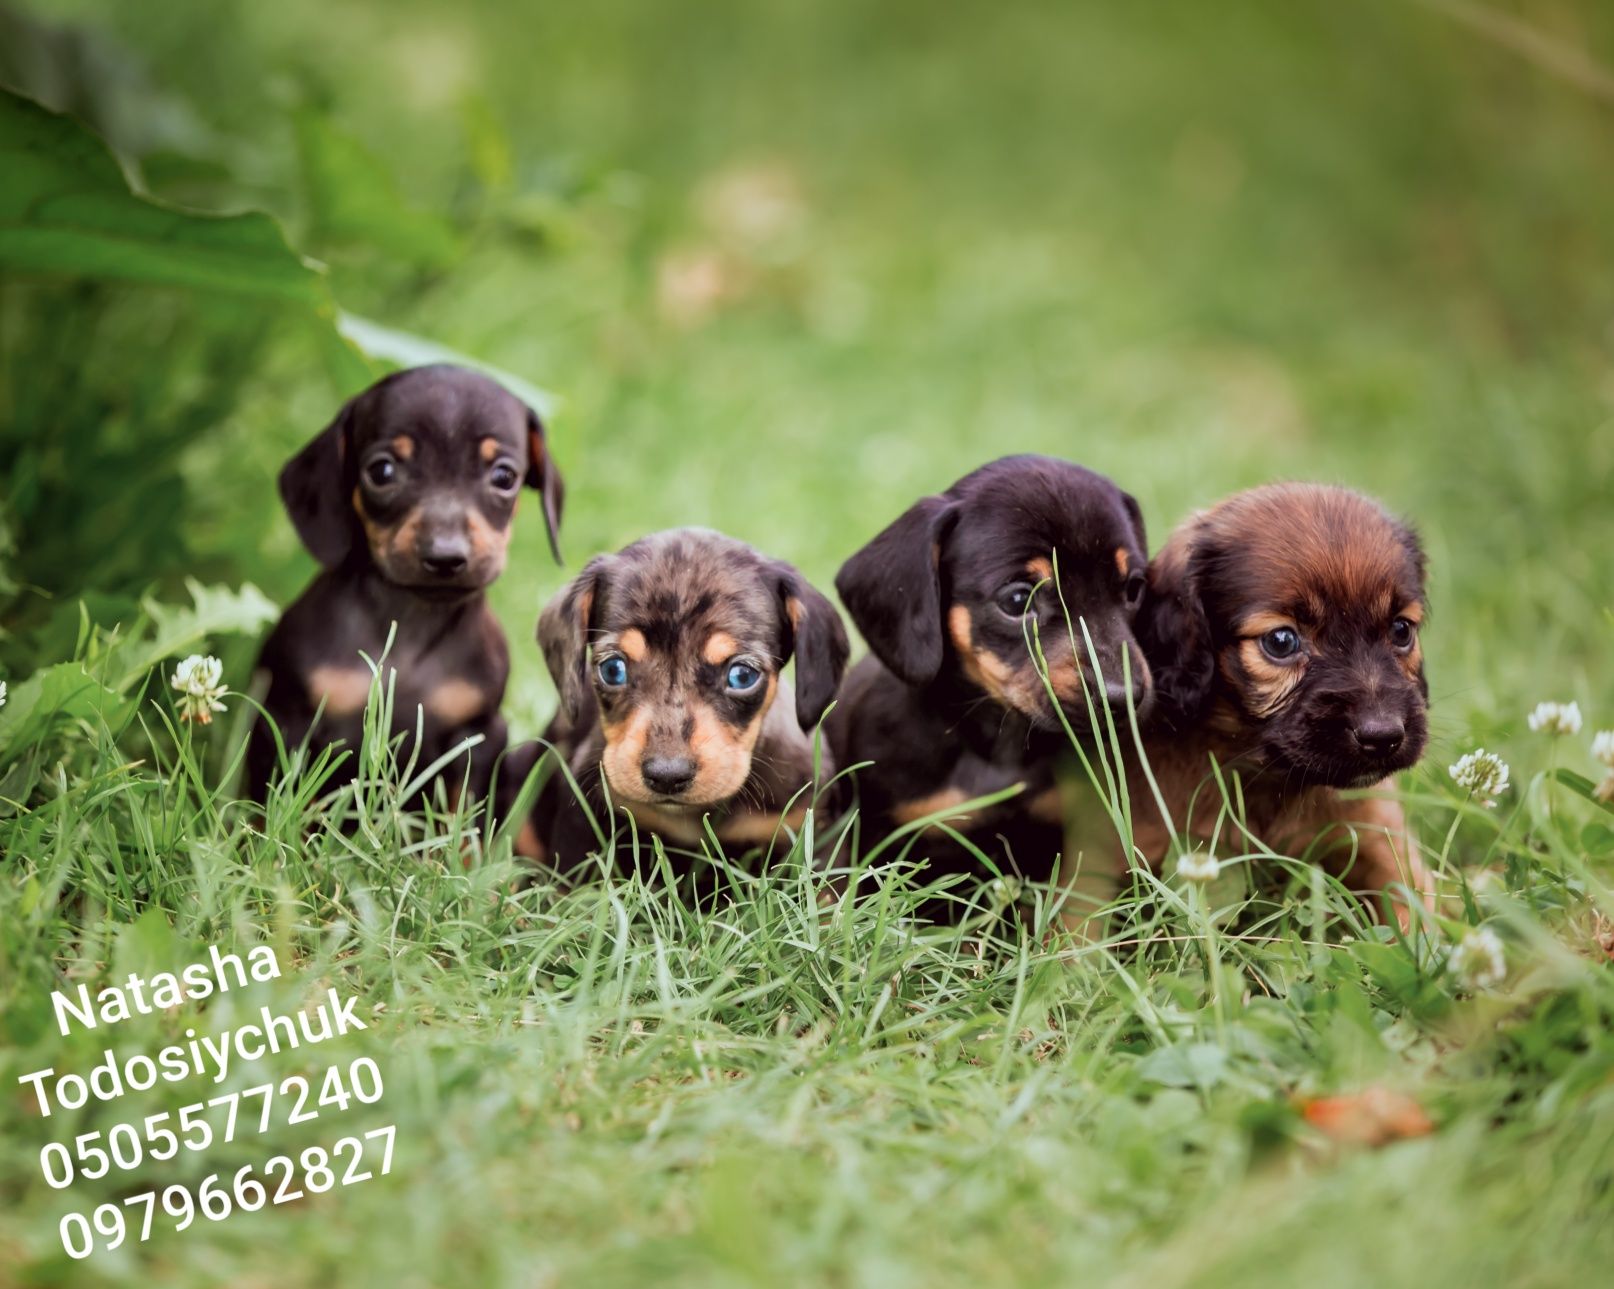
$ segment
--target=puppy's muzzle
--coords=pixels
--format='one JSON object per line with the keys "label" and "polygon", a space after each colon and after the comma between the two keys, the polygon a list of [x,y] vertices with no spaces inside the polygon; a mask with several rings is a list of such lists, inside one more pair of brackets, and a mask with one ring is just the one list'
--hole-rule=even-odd
{"label": "puppy's muzzle", "polygon": [[1119,724],[1125,725],[1130,708],[1142,719],[1153,703],[1153,686],[1147,666],[1136,646],[1127,641],[1099,653],[1100,682],[1091,659],[1086,659],[1081,667],[1082,691],[1064,702],[1068,712],[1085,720],[1090,702],[1096,715],[1106,707]]}
{"label": "puppy's muzzle", "polygon": [[467,508],[447,499],[439,499],[423,504],[419,512],[419,522],[404,558],[414,569],[405,571],[403,579],[428,592],[461,592],[484,586],[498,573],[500,564],[473,539],[471,517]]}

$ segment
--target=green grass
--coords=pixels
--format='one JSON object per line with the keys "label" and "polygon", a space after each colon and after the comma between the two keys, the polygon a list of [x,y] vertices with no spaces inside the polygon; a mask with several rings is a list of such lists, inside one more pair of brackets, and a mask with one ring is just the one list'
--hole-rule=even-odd
{"label": "green grass", "polygon": [[[817,582],[910,501],[1001,451],[1050,451],[1104,470],[1141,498],[1155,546],[1181,516],[1231,490],[1282,476],[1346,481],[1417,520],[1431,553],[1433,748],[1403,792],[1452,892],[1484,869],[1498,874],[1411,943],[1377,929],[1302,864],[1252,860],[1206,890],[1144,880],[1122,900],[1110,947],[1081,947],[981,914],[960,932],[908,925],[928,879],[892,846],[861,876],[864,898],[829,908],[795,857],[696,909],[647,879],[522,889],[502,844],[465,863],[466,820],[399,816],[384,780],[367,792],[358,830],[288,797],[256,833],[228,794],[239,718],[173,738],[160,685],[109,722],[90,714],[0,762],[0,1080],[19,1094],[0,1098],[0,1284],[1084,1283],[1133,1285],[1594,1283],[1614,1256],[1614,983],[1608,960],[1614,819],[1581,795],[1592,729],[1614,727],[1614,470],[1613,109],[1417,4],[807,5],[445,7],[423,3],[132,8],[68,0],[50,9],[109,31],[206,130],[239,179],[228,195],[282,213],[355,311],[459,347],[558,391],[569,567],[662,525],[708,523],[799,564]],[[113,1192],[40,1182],[41,1144],[200,1097],[195,1085],[41,1122],[13,1078],[97,1059],[104,1043],[55,1033],[48,990],[259,942],[275,945],[286,976],[198,1011],[129,1021],[109,1033],[129,1053],[320,995],[327,984],[357,995],[371,1027],[328,1052],[376,1057],[388,1089],[353,1125],[398,1124],[398,1157],[388,1178],[70,1263],[55,1240],[61,1213]],[[272,471],[329,417],[338,396],[304,345],[267,321],[249,372],[182,461],[184,542],[208,580],[253,580],[284,600],[310,572],[272,498]],[[452,267],[422,273],[322,238],[300,205],[289,105],[317,104],[391,164],[411,202],[455,214],[467,251]],[[35,361],[68,394],[63,417],[141,417],[118,383],[128,363],[160,374],[197,326],[164,297],[130,291]],[[526,508],[496,605],[513,641],[512,723],[533,733],[554,702],[531,636],[539,605],[562,581]],[[1333,1144],[1303,1117],[1306,1099],[1382,1085],[1417,1100],[1435,1131],[1374,1150]],[[669,260],[725,248],[734,294],[688,325],[657,301]],[[1441,967],[1436,945],[1483,921],[1508,944],[1507,984],[1472,996]],[[1590,2],[1508,10],[1614,65],[1614,25]],[[783,188],[787,218],[770,234],[736,239],[721,177],[738,173]],[[1480,743],[1510,760],[1514,786],[1494,812],[1463,802],[1444,767]],[[503,130],[512,174],[493,215],[473,211],[468,119]],[[135,1177],[189,1184],[273,1152],[239,1142]],[[1588,728],[1558,743],[1524,728],[1531,705],[1576,698]],[[116,545],[127,518],[81,515],[70,549]],[[250,643],[215,644],[243,685]],[[152,161],[153,186],[179,196],[181,182]],[[321,1123],[271,1149],[331,1138]],[[494,226],[522,209],[528,235]]]}
{"label": "green grass", "polygon": [[[1247,886],[1243,862],[1204,890],[1140,877],[1104,945],[1070,945],[1049,930],[1049,904],[1028,924],[994,918],[988,889],[959,929],[920,929],[904,916],[929,890],[900,857],[851,872],[859,897],[826,906],[823,879],[791,857],[761,878],[738,870],[696,906],[656,880],[658,856],[638,849],[639,878],[522,889],[504,847],[466,862],[467,820],[391,811],[392,771],[341,794],[310,824],[304,797],[289,789],[271,803],[263,832],[244,831],[242,809],[212,792],[185,736],[172,763],[134,768],[87,723],[82,778],[11,829],[20,871],[4,888],[5,1075],[89,1067],[108,1040],[125,1056],[318,999],[329,985],[358,996],[368,1031],[231,1075],[40,1120],[20,1094],[7,1102],[0,1247],[27,1282],[458,1283],[1060,1282],[1291,1283],[1561,1281],[1583,1278],[1614,1252],[1608,1219],[1614,1134],[1614,984],[1596,943],[1614,906],[1605,879],[1614,833],[1604,824],[1596,859],[1581,856],[1583,802],[1566,786],[1532,782],[1525,806],[1496,815],[1444,792],[1421,804],[1425,818],[1463,818],[1459,849],[1507,874],[1443,925],[1485,920],[1506,938],[1511,971],[1503,991],[1470,996],[1442,964],[1431,937],[1397,943],[1303,864],[1271,862],[1283,879]],[[142,1168],[124,1181],[49,1191],[34,1172],[43,1143],[364,1054],[375,1057],[388,1086],[380,1106]],[[231,1218],[73,1265],[55,1246],[60,1215],[152,1186],[180,1185],[385,1122],[399,1127],[393,1174],[306,1204]],[[57,984],[181,968],[214,945],[273,945],[286,975],[213,1003],[62,1040],[45,997]],[[1306,1098],[1381,1084],[1424,1104],[1436,1131],[1374,1152],[1333,1145],[1301,1115]]]}

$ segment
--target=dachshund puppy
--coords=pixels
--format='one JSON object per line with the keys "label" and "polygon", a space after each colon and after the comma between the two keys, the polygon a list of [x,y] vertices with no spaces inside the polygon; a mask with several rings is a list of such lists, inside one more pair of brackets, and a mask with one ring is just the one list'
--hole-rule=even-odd
{"label": "dachshund puppy", "polygon": [[[483,593],[504,568],[512,519],[522,484],[538,490],[555,558],[563,494],[562,478],[545,451],[543,427],[534,411],[490,379],[467,370],[438,364],[395,373],[348,402],[333,421],[284,467],[279,480],[281,496],[300,537],[323,569],[270,633],[258,662],[270,679],[265,706],[289,749],[308,739],[312,753],[340,740],[357,751],[372,673],[360,654],[379,661],[391,630],[396,632],[385,666],[396,675],[392,733],[415,732],[418,714],[424,731],[417,764],[427,765],[470,734],[486,736],[464,765],[442,771],[455,792],[468,774],[472,794],[484,796],[507,735],[499,711],[508,675],[508,647]],[[260,719],[248,744],[248,784],[254,799],[263,800],[277,760],[273,733]],[[335,782],[354,777],[351,758]]]}
{"label": "dachshund puppy", "polygon": [[[563,753],[593,816],[609,834],[609,806],[630,813],[638,828],[681,848],[698,846],[708,819],[719,841],[741,847],[767,844],[782,823],[797,829],[812,798],[813,731],[834,696],[850,649],[838,612],[793,568],[713,531],[683,528],[655,534],[593,561],[542,612],[537,637],[561,697],[561,710],[548,738]],[[561,776],[553,776],[534,816],[546,859],[572,869],[599,846],[586,812]],[[795,693],[779,673],[795,657]]]}
{"label": "dachshund puppy", "polygon": [[[1183,523],[1153,562],[1139,635],[1153,671],[1158,702],[1143,745],[1179,835],[1242,852],[1248,844],[1219,819],[1224,801],[1211,776],[1211,758],[1241,780],[1248,828],[1278,852],[1297,855],[1319,841],[1322,857],[1354,889],[1372,895],[1402,883],[1428,903],[1434,890],[1397,802],[1379,797],[1347,798],[1345,790],[1393,787],[1393,776],[1417,763],[1428,741],[1427,694],[1419,636],[1424,610],[1425,558],[1414,532],[1363,495],[1338,487],[1285,483],[1242,492]],[[1160,864],[1170,847],[1170,835],[1142,774],[1129,773],[1136,844],[1150,862]]]}
{"label": "dachshund puppy", "polygon": [[[954,826],[1008,871],[1046,881],[1065,842],[1054,770],[1071,748],[1068,732],[1090,734],[1089,699],[1102,727],[1106,705],[1124,730],[1129,702],[1142,713],[1150,704],[1151,679],[1132,629],[1145,590],[1146,538],[1138,503],[1108,480],[1075,464],[1039,456],[1011,456],[991,463],[962,478],[943,494],[922,499],[846,562],[835,579],[840,597],[873,651],[853,669],[827,726],[838,764],[873,763],[858,772],[858,796],[867,838],[1016,783],[1026,791]],[[972,857],[947,839],[922,842],[936,872],[973,871]],[[1035,625],[1050,683],[1045,686],[1027,641]]]}

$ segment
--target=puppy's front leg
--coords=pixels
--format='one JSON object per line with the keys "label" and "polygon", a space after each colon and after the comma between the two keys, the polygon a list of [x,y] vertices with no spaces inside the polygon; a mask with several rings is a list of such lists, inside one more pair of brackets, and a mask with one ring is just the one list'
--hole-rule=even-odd
{"label": "puppy's front leg", "polygon": [[[1299,854],[1315,840],[1323,850],[1320,857],[1326,869],[1340,877],[1348,888],[1372,899],[1377,909],[1377,895],[1388,890],[1397,921],[1403,930],[1410,930],[1412,917],[1405,890],[1413,890],[1426,910],[1433,910],[1435,897],[1434,877],[1423,861],[1400,802],[1386,797],[1343,798],[1331,790],[1318,793],[1318,806],[1307,813],[1307,827],[1289,829],[1285,838],[1272,839],[1277,848]],[[1393,786],[1388,780],[1377,788],[1388,793]]]}
{"label": "puppy's front leg", "polygon": [[[1090,785],[1065,778],[1059,783],[1059,795],[1064,815],[1064,843],[1057,879],[1067,896],[1059,919],[1064,929],[1076,945],[1092,945],[1108,934],[1110,918],[1103,910],[1119,895],[1128,869],[1127,857],[1112,821]],[[1151,840],[1143,836],[1134,836],[1134,843],[1146,849]]]}

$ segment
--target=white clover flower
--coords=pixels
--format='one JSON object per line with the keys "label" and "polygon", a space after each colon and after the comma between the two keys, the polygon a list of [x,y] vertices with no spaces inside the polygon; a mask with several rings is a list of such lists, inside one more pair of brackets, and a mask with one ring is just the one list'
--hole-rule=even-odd
{"label": "white clover flower", "polygon": [[1582,717],[1577,703],[1542,702],[1535,707],[1528,719],[1529,728],[1536,732],[1546,732],[1554,736],[1573,735],[1578,733],[1582,726]]}
{"label": "white clover flower", "polygon": [[1000,877],[992,880],[988,888],[988,897],[993,908],[999,910],[1006,908],[1017,903],[1021,897],[1022,883],[1015,877]]}
{"label": "white clover flower", "polygon": [[222,663],[212,656],[190,655],[179,663],[170,681],[172,688],[180,693],[179,706],[181,720],[207,724],[211,723],[212,713],[226,711],[225,705],[220,700],[227,688],[222,682]]}
{"label": "white clover flower", "polygon": [[4,706],[6,700],[7,690],[6,682],[0,680],[0,707]]}
{"label": "white clover flower", "polygon": [[1448,959],[1448,968],[1464,988],[1474,992],[1491,990],[1501,984],[1506,974],[1506,957],[1503,943],[1498,935],[1488,927],[1482,927],[1468,933],[1452,951]]}
{"label": "white clover flower", "polygon": [[1469,888],[1475,898],[1484,899],[1505,895],[1507,890],[1505,878],[1499,870],[1494,868],[1487,868],[1475,872],[1469,879]]}
{"label": "white clover flower", "polygon": [[1614,801],[1614,730],[1605,730],[1597,733],[1594,737],[1591,748],[1593,757],[1609,769],[1608,773],[1593,791],[1596,798],[1605,802]]}
{"label": "white clover flower", "polygon": [[1473,794],[1484,807],[1493,807],[1496,803],[1496,798],[1508,789],[1510,772],[1508,765],[1497,755],[1480,748],[1463,756],[1448,769],[1457,785]]}
{"label": "white clover flower", "polygon": [[1207,883],[1214,880],[1219,875],[1220,863],[1213,854],[1201,851],[1190,851],[1180,856],[1176,866],[1176,874],[1186,882]]}

